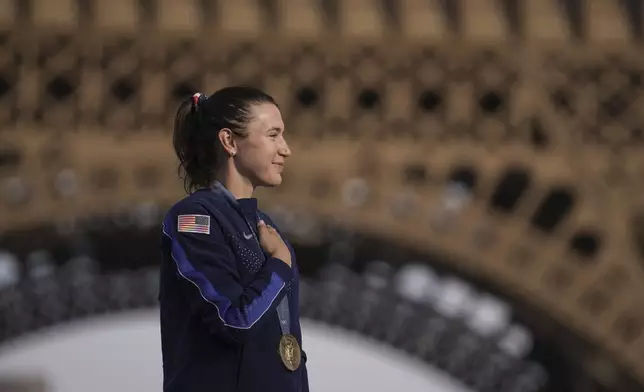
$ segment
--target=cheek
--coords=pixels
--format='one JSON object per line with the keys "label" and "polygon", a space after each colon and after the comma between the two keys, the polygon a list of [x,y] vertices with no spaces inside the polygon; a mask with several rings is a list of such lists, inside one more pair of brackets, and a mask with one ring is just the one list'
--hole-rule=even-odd
{"label": "cheek", "polygon": [[267,140],[255,149],[255,155],[258,160],[264,161],[265,164],[268,164],[272,162],[277,154],[278,149],[277,144],[271,140]]}
{"label": "cheek", "polygon": [[274,143],[267,142],[265,143],[259,143],[256,145],[254,145],[246,151],[245,158],[245,163],[249,166],[255,169],[260,171],[270,169],[278,150]]}

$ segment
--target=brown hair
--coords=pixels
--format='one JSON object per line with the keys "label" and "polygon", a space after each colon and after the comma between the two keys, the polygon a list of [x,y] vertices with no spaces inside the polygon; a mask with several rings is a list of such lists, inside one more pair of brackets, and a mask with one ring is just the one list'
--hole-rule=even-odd
{"label": "brown hair", "polygon": [[177,112],[174,123],[173,146],[180,163],[178,170],[180,176],[184,181],[184,188],[188,194],[195,190],[210,187],[214,184],[217,171],[223,162],[223,149],[219,140],[218,134],[221,129],[228,128],[238,137],[247,137],[247,124],[251,119],[250,110],[252,105],[266,103],[276,104],[274,98],[258,89],[247,87],[227,87],[216,92],[209,97],[198,93],[181,103]]}

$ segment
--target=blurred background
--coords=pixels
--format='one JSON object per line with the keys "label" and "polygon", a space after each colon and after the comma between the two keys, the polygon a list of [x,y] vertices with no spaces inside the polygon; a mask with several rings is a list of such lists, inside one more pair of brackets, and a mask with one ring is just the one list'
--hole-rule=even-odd
{"label": "blurred background", "polygon": [[0,391],[47,392],[160,391],[162,381],[157,306],[160,222],[167,208],[184,195],[171,145],[171,125],[178,103],[196,91],[210,93],[229,84],[260,86],[278,99],[287,125],[287,138],[294,152],[288,163],[283,187],[260,192],[260,203],[295,244],[303,275],[302,300],[303,328],[312,391],[549,392],[627,392],[644,390],[644,103],[642,34],[643,0],[0,0]]}

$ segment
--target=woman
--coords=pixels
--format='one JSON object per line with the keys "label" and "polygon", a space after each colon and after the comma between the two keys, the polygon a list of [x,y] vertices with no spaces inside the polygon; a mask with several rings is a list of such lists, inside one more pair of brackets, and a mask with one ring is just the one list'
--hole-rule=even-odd
{"label": "woman", "polygon": [[160,308],[164,380],[164,391],[190,392],[267,391],[293,392],[308,391],[308,382],[299,321],[299,275],[293,249],[283,239],[268,216],[259,211],[257,200],[252,197],[255,187],[274,187],[280,185],[285,161],[291,152],[284,138],[284,126],[279,109],[271,96],[253,88],[229,87],[218,91],[211,96],[197,94],[179,107],[174,128],[174,146],[184,177],[185,189],[189,195],[171,208],[163,222],[163,257],[160,280]]}

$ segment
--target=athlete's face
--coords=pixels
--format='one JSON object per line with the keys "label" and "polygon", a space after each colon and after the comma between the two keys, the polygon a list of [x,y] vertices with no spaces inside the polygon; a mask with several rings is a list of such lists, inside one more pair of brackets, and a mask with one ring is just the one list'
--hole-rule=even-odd
{"label": "athlete's face", "polygon": [[280,111],[275,105],[267,103],[250,106],[250,119],[247,129],[247,137],[237,140],[237,152],[234,159],[237,169],[243,176],[248,178],[254,186],[265,186],[272,187],[280,185],[282,181],[282,173],[286,159],[290,156],[291,152],[284,137],[284,125]]}

